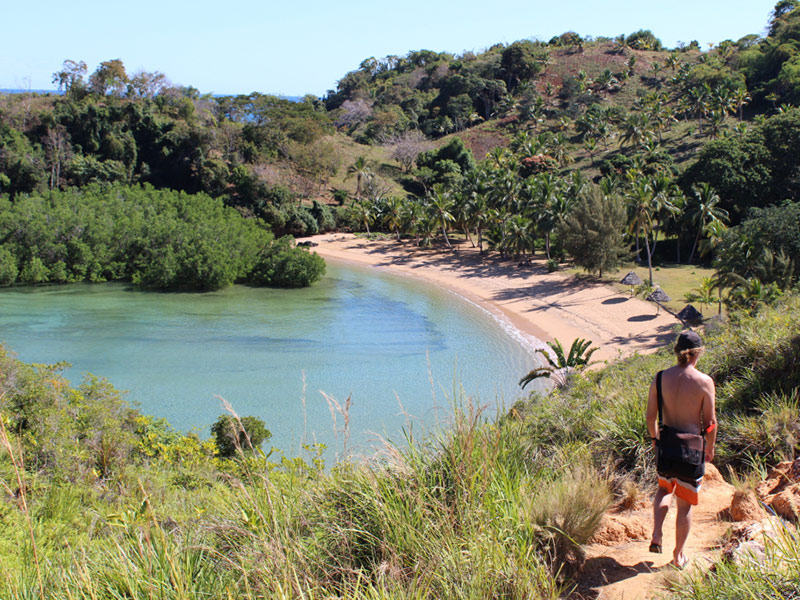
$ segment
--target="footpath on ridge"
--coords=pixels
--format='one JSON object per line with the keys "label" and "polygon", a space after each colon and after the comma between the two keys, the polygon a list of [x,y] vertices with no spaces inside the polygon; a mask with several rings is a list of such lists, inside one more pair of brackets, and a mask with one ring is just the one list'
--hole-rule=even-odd
{"label": "footpath on ridge", "polygon": [[[671,581],[677,581],[682,574],[670,566],[675,536],[675,504],[674,499],[664,525],[663,554],[653,554],[648,551],[653,521],[651,500],[645,497],[629,510],[612,509],[605,517],[600,529],[593,539],[593,543],[586,547],[586,561],[579,577],[578,587],[569,598],[573,600],[644,600],[663,595]],[[727,515],[733,498],[734,488],[723,480],[718,471],[712,466],[708,470],[701,493],[700,501],[693,511],[693,523],[686,549],[691,564],[686,568],[707,570],[719,559],[724,534],[732,525]]]}

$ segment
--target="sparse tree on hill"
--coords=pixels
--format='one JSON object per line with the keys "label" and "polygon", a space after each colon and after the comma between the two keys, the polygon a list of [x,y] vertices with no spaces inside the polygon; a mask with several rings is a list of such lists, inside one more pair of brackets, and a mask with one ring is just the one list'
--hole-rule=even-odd
{"label": "sparse tree on hill", "polygon": [[399,162],[406,173],[410,173],[419,154],[427,149],[428,143],[424,135],[420,131],[414,130],[410,130],[394,138],[391,143],[393,147],[391,157]]}
{"label": "sparse tree on hill", "polygon": [[150,98],[154,97],[171,85],[169,81],[165,75],[157,71],[153,72],[139,71],[130,78],[128,89],[128,95],[133,97]]}
{"label": "sparse tree on hill", "polygon": [[87,72],[87,64],[83,61],[76,62],[71,60],[65,60],[60,71],[53,74],[52,82],[58,85],[58,90],[68,93],[75,88],[83,88],[85,85],[84,78]]}
{"label": "sparse tree on hill", "polygon": [[92,91],[103,96],[109,92],[114,94],[120,96],[125,92],[129,80],[123,63],[119,58],[103,62],[90,77],[89,84]]}

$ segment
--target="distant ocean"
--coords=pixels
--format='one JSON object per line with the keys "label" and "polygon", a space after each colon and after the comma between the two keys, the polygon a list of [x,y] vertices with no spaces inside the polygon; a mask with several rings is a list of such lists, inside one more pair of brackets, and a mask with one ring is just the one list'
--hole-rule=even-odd
{"label": "distant ocean", "polygon": [[29,90],[25,89],[10,89],[0,88],[0,93],[11,94],[28,93],[28,92],[40,94],[50,94],[61,95],[64,93],[57,90],[47,90],[33,89]]}
{"label": "distant ocean", "polygon": [[[12,94],[29,93],[44,94],[63,95],[63,92],[56,90],[51,90],[33,89],[29,90],[25,89],[10,89],[0,88],[0,94]],[[298,102],[302,100],[303,96],[290,96],[279,94],[268,94],[294,102]],[[221,94],[213,93],[212,97],[220,97],[235,96],[239,94]]]}

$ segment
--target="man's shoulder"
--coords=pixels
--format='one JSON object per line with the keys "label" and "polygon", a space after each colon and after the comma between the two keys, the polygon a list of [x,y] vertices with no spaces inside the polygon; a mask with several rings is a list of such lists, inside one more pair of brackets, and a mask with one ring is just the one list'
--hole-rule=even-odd
{"label": "man's shoulder", "polygon": [[701,380],[705,383],[708,383],[713,385],[713,378],[709,375],[703,372],[696,369],[694,371],[697,376]]}

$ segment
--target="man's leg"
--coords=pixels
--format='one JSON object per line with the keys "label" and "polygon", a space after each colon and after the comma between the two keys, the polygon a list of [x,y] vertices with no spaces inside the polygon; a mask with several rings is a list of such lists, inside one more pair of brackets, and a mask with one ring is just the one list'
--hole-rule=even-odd
{"label": "man's leg", "polygon": [[682,567],[688,562],[688,558],[684,554],[683,550],[688,537],[691,526],[692,514],[692,504],[679,497],[676,497],[677,505],[676,528],[676,543],[674,551],[673,563],[677,566]]}
{"label": "man's leg", "polygon": [[663,524],[669,509],[672,493],[660,485],[653,499],[653,507],[654,525],[651,543],[661,545],[663,537]]}

